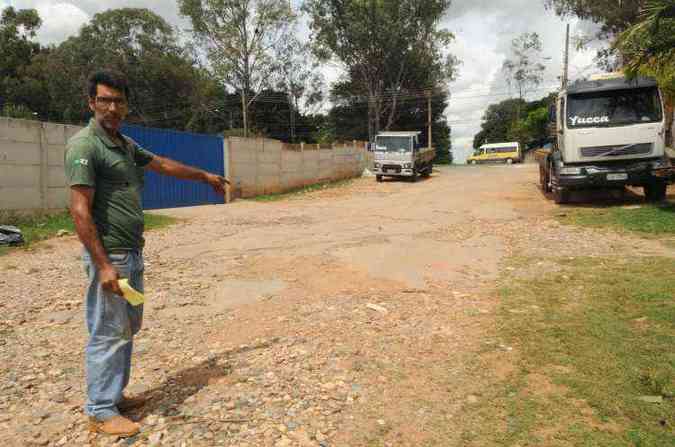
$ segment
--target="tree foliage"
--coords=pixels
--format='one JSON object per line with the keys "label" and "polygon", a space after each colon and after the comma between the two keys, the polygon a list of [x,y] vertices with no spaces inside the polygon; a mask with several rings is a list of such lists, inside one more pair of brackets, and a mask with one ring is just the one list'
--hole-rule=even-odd
{"label": "tree foliage", "polygon": [[617,46],[624,56],[626,72],[631,76],[639,74],[656,77],[662,87],[673,99],[675,95],[675,3],[671,0],[649,0],[640,16],[640,21],[621,34],[617,42]]}
{"label": "tree foliage", "polygon": [[584,20],[589,20],[601,26],[597,36],[603,40],[609,39],[613,38],[636,22],[638,17],[641,6],[645,3],[645,0],[594,0],[590,1],[586,0],[545,0],[545,5],[549,8],[553,9],[559,16],[575,16]]}
{"label": "tree foliage", "polygon": [[[545,0],[545,5],[563,17],[574,16],[584,20],[589,20],[601,26],[593,38],[601,41],[613,42],[617,37],[621,33],[637,22],[640,11],[646,0]],[[616,49],[611,45],[606,48],[599,50],[597,56],[597,61],[601,67],[607,70],[615,70],[621,62],[617,57]]]}
{"label": "tree foliage", "polygon": [[436,88],[453,79],[456,73],[457,59],[450,55],[444,55],[444,49],[454,36],[439,26],[450,5],[450,0],[367,0],[361,1],[339,0],[306,0],[304,10],[309,13],[314,51],[324,61],[333,60],[342,64],[352,93],[367,98],[367,113],[368,135],[370,139],[381,129],[389,129],[398,121],[401,98],[407,94],[424,95],[424,88],[431,89]]}
{"label": "tree foliage", "polygon": [[27,105],[21,104],[26,91],[20,88],[21,80],[25,75],[26,68],[30,63],[33,57],[41,51],[40,45],[33,40],[41,24],[41,20],[36,10],[32,9],[17,10],[12,7],[3,8],[0,18],[0,107],[8,111],[22,110],[21,116],[27,114],[32,117],[32,113]]}
{"label": "tree foliage", "polygon": [[317,60],[312,57],[309,46],[301,42],[294,37],[290,37],[289,41],[278,51],[279,78],[276,86],[279,91],[284,92],[288,102],[288,111],[290,134],[290,140],[294,142],[297,140],[296,131],[296,125],[303,109],[310,112],[321,106],[324,96],[324,79]]}
{"label": "tree foliage", "polygon": [[178,0],[181,14],[189,18],[193,26],[193,33],[205,47],[213,71],[217,78],[239,93],[242,98],[242,108],[245,132],[248,126],[247,121],[248,108],[258,94],[274,86],[278,68],[276,53],[288,42],[289,32],[296,18],[287,2],[276,0]]}
{"label": "tree foliage", "polygon": [[541,62],[541,57],[542,43],[537,33],[524,33],[512,40],[511,47],[511,58],[504,61],[502,66],[502,70],[506,75],[507,83],[511,86],[515,86],[518,91],[519,99],[523,100],[530,89],[536,87],[542,83],[545,67]]}
{"label": "tree foliage", "polygon": [[[208,131],[200,124],[208,121],[199,115],[207,113],[204,95],[210,92],[210,81],[198,67],[188,52],[177,44],[177,34],[161,17],[146,9],[124,8],[97,13],[89,23],[83,26],[77,35],[72,36],[58,46],[50,48],[33,57],[22,81],[22,88],[29,90],[31,97],[47,99],[38,108],[41,118],[55,121],[77,123],[85,122],[90,113],[86,103],[86,93],[84,89],[88,75],[94,70],[104,68],[116,68],[128,76],[132,90],[130,121],[151,126]],[[30,99],[23,101],[30,104]]]}
{"label": "tree foliage", "polygon": [[510,141],[520,141],[522,148],[534,144],[541,144],[547,139],[548,109],[550,105],[554,103],[557,94],[553,93],[539,100],[528,102],[518,99],[509,99],[490,105],[484,114],[480,132],[474,136],[474,148],[478,148],[483,144]]}

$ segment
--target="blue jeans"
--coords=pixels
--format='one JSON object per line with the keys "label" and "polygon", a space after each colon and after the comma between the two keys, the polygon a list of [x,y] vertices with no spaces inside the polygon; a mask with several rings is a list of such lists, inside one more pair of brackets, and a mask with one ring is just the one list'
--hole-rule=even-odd
{"label": "blue jeans", "polygon": [[[133,341],[133,336],[141,329],[143,310],[143,306],[132,306],[124,298],[103,289],[99,281],[98,269],[94,264],[89,253],[85,250],[83,257],[85,271],[88,277],[86,293],[86,323],[89,334],[89,338],[85,353],[86,361],[87,391],[88,398],[84,408],[86,414],[100,420],[105,420],[120,414],[116,406],[121,399],[123,390],[129,382]],[[128,278],[130,286],[143,293],[143,277],[144,265],[141,251],[135,251],[114,252],[108,254],[110,261],[118,271],[121,278]]]}

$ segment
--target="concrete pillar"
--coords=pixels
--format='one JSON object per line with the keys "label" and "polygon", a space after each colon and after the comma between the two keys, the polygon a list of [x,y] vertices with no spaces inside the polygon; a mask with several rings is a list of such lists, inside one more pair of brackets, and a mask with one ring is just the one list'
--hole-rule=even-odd
{"label": "concrete pillar", "polygon": [[46,139],[46,133],[44,127],[44,123],[40,123],[40,125],[36,127],[38,134],[39,147],[40,153],[40,175],[39,184],[41,208],[46,210],[49,206],[48,201],[48,188],[49,184],[48,175],[49,175],[48,168],[48,149],[49,145]]}

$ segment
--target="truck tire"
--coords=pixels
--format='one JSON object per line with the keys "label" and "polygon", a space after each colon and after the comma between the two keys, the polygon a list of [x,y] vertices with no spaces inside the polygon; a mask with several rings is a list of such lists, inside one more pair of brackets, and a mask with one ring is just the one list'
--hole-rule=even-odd
{"label": "truck tire", "polygon": [[569,202],[569,197],[570,193],[567,189],[560,187],[558,187],[553,189],[553,199],[556,204],[565,204]]}
{"label": "truck tire", "polygon": [[548,178],[546,173],[546,169],[542,166],[540,164],[539,168],[539,172],[540,186],[543,192],[550,192],[548,186]]}
{"label": "truck tire", "polygon": [[646,200],[650,202],[657,202],[662,201],[666,198],[667,188],[667,184],[662,181],[655,181],[648,184],[643,187]]}
{"label": "truck tire", "polygon": [[471,160],[470,164],[475,165],[477,164],[477,161],[475,160]]}
{"label": "truck tire", "polygon": [[382,175],[376,175],[376,181],[378,182],[382,182],[383,178],[382,179]]}
{"label": "truck tire", "polygon": [[515,163],[514,162],[514,160],[510,158],[509,158],[507,159],[506,159],[505,163],[510,165],[511,164]]}
{"label": "truck tire", "polygon": [[416,170],[413,170],[412,177],[411,175],[410,179],[413,183],[417,181],[418,179],[418,174]]}

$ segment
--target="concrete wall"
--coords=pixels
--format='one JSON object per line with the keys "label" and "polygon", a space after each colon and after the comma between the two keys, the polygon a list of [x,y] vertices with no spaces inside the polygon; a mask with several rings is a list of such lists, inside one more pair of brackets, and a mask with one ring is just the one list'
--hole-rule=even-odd
{"label": "concrete wall", "polygon": [[68,139],[82,128],[81,127],[14,119],[0,117],[0,209],[7,210],[54,209],[67,207],[68,198],[63,163],[65,145]]}
{"label": "concrete wall", "polygon": [[288,145],[276,140],[257,138],[257,139],[230,137],[226,142],[228,157],[228,174],[233,184],[233,196],[238,197],[252,197],[258,195],[284,192],[312,184],[338,180],[360,176],[370,161],[370,154],[366,149],[365,142],[354,142],[326,147],[314,145]]}
{"label": "concrete wall", "polygon": [[[257,195],[283,192],[316,183],[332,181],[360,176],[372,160],[371,153],[365,149],[365,141],[324,147],[313,145],[287,145],[277,140],[233,138],[225,139],[225,171],[233,181],[233,189],[227,193],[237,197],[251,197]],[[68,204],[68,193],[66,185],[63,162],[66,141],[82,127],[5,118],[0,118],[0,210],[32,210],[65,208]]]}

